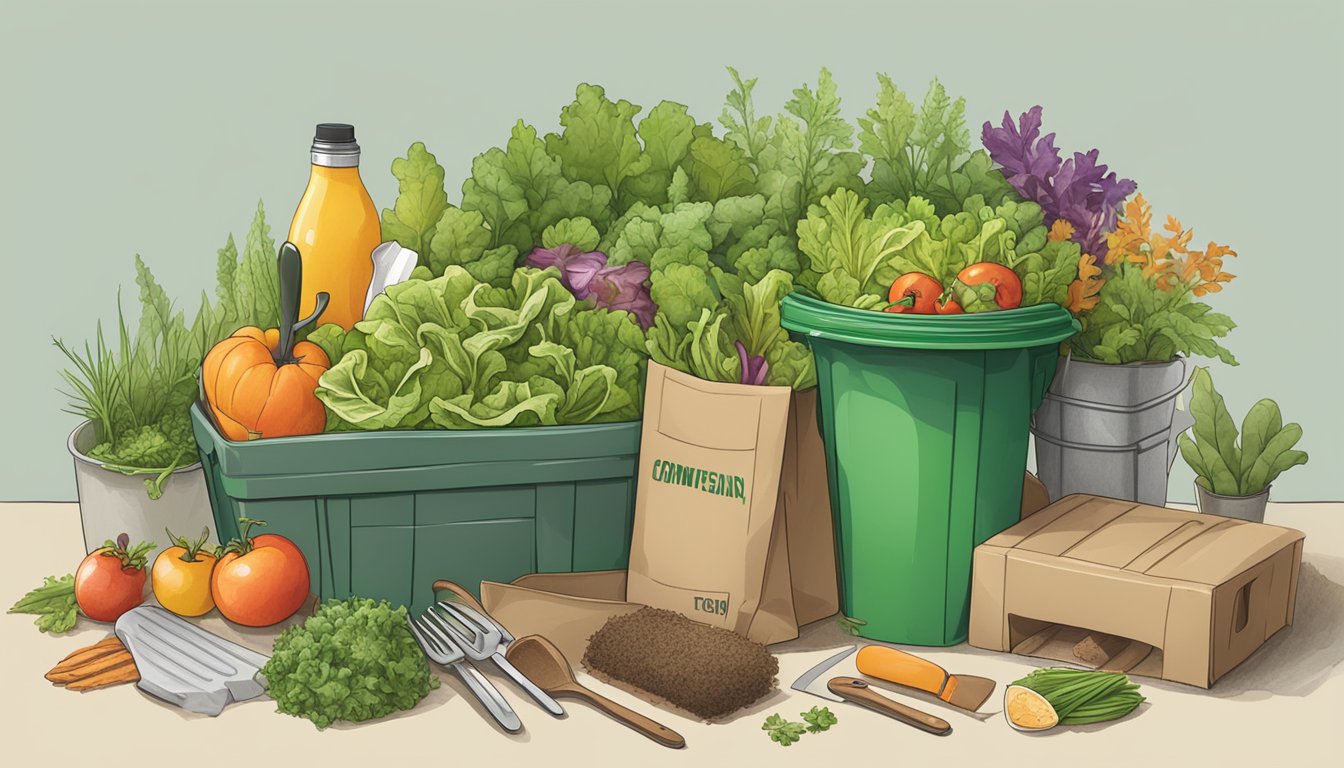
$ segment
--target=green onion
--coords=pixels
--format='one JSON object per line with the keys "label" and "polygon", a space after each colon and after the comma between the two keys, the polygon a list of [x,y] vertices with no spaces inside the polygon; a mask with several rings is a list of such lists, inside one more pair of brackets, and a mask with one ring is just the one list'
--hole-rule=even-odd
{"label": "green onion", "polygon": [[1102,722],[1120,718],[1132,712],[1146,698],[1138,693],[1139,685],[1132,683],[1124,673],[1057,668],[1048,668],[1037,670],[1012,684],[1029,688],[1047,699],[1060,718],[1060,725],[1076,725]]}

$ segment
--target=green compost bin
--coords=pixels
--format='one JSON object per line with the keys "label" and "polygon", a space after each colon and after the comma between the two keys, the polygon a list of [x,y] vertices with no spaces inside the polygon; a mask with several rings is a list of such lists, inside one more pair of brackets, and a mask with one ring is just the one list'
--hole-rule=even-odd
{"label": "green compost bin", "polygon": [[834,305],[794,293],[782,301],[782,325],[807,341],[815,357],[819,388],[818,416],[825,446],[840,568],[842,610],[846,616],[865,622],[857,628],[861,636],[889,642],[933,646],[953,645],[967,639],[973,548],[1019,521],[1031,415],[1041,402],[1056,370],[1059,343],[1077,332],[1078,324],[1064,308],[1051,304],[987,313],[944,316],[884,313]]}
{"label": "green compost bin", "polygon": [[323,598],[372,597],[420,611],[433,602],[432,581],[447,578],[478,594],[480,580],[509,581],[529,573],[622,569],[627,566],[632,526],[641,422],[462,431],[422,430],[325,434],[241,442],[226,440],[198,402],[190,411],[220,541],[236,536],[240,516],[263,520],[268,524],[253,533],[279,533],[295,541],[307,558],[313,592]]}

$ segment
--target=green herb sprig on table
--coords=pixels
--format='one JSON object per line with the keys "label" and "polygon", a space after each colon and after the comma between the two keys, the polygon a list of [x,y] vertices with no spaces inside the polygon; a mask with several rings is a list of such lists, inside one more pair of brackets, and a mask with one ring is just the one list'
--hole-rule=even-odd
{"label": "green herb sprig on table", "polygon": [[43,632],[52,633],[66,632],[74,627],[79,611],[74,594],[74,574],[68,574],[58,579],[52,576],[45,577],[43,585],[27,593],[6,612],[36,615],[35,625]]}
{"label": "green herb sprig on table", "polygon": [[804,720],[807,724],[807,731],[810,733],[819,733],[828,730],[831,726],[836,724],[838,720],[834,714],[830,712],[829,707],[820,707],[814,706],[807,712],[801,713]]}
{"label": "green herb sprig on table", "polygon": [[783,746],[788,746],[798,741],[804,735],[808,733],[816,734],[827,730],[838,722],[836,716],[826,707],[813,706],[809,711],[801,713],[804,723],[788,721],[777,713],[769,716],[762,726],[762,730],[768,732],[771,740]]}
{"label": "green herb sprig on table", "polygon": [[767,731],[771,740],[786,747],[798,741],[806,731],[805,724],[785,720],[782,716],[776,713],[769,716],[762,726],[762,730]]}

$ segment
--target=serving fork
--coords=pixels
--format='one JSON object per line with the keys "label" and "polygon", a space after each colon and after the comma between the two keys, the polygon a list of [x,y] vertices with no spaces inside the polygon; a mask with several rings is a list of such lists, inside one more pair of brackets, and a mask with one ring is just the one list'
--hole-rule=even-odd
{"label": "serving fork", "polygon": [[436,663],[455,672],[498,723],[507,731],[515,733],[522,729],[521,720],[496,687],[478,670],[466,663],[464,649],[442,630],[438,624],[424,616],[407,616],[410,630],[427,657]]}
{"label": "serving fork", "polygon": [[506,675],[551,714],[558,717],[565,715],[565,710],[558,702],[517,669],[507,660],[504,651],[513,638],[504,628],[488,616],[461,602],[449,601],[439,601],[428,609],[422,618],[434,623],[473,661],[490,660]]}

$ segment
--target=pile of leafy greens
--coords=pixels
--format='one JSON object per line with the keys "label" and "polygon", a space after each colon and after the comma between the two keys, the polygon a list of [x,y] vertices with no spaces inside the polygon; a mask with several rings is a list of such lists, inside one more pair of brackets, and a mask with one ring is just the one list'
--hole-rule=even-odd
{"label": "pile of leafy greens", "polygon": [[269,683],[268,691],[280,712],[309,719],[321,730],[338,721],[361,722],[412,708],[440,683],[429,671],[427,659],[408,629],[406,608],[358,597],[345,600],[327,600],[303,624],[285,629],[276,640],[272,655],[261,671]]}
{"label": "pile of leafy greens", "polygon": [[194,320],[188,326],[184,312],[176,310],[148,267],[137,254],[135,264],[141,309],[138,328],[132,333],[119,306],[116,346],[109,345],[100,322],[92,346],[86,342],[82,351],[56,339],[55,343],[73,366],[61,372],[69,388],[70,412],[92,421],[98,441],[88,454],[109,469],[131,475],[147,475],[145,485],[150,499],[160,498],[164,484],[176,468],[197,462],[197,450],[189,420],[189,406],[198,394],[198,370],[204,356],[213,345],[244,325],[272,327],[278,324],[278,276],[275,264],[275,247],[260,203],[240,255],[231,235],[218,253],[216,297],[213,301],[204,292]]}
{"label": "pile of leafy greens", "polygon": [[869,216],[867,201],[854,192],[842,189],[824,199],[799,225],[800,247],[810,263],[802,278],[825,300],[837,304],[875,310],[885,306],[887,289],[897,277],[910,272],[922,272],[949,286],[966,313],[996,310],[992,286],[970,287],[955,278],[964,267],[981,261],[1010,266],[1023,282],[1022,306],[1051,302],[1066,305],[1070,284],[1077,278],[1080,255],[1077,243],[1049,239],[1039,205],[1008,200],[992,208],[977,194],[964,201],[965,210],[939,217],[932,204],[921,197],[879,205]]}
{"label": "pile of leafy greens", "polygon": [[[751,93],[756,83],[730,70],[734,82],[722,119],[726,134],[716,138],[712,124],[696,122],[684,105],[664,100],[646,112],[625,100],[611,100],[600,86],[579,85],[575,101],[561,109],[559,133],[544,136],[520,120],[506,143],[475,157],[458,206],[451,204],[443,187],[444,171],[419,142],[392,166],[401,188],[397,203],[383,213],[383,236],[420,252],[420,265],[412,279],[437,280],[455,266],[496,289],[511,285],[513,270],[523,265],[558,270],[562,286],[588,306],[631,313],[647,336],[642,352],[659,362],[710,380],[807,387],[816,382],[810,353],[779,326],[779,302],[802,272],[795,231],[810,206],[842,185],[862,185],[858,173],[867,160],[853,149],[853,130],[839,115],[839,100],[829,72],[822,70],[816,89],[800,86],[779,118],[757,117]],[[419,410],[409,416],[423,425]]]}
{"label": "pile of leafy greens", "polygon": [[797,226],[798,246],[806,262],[796,281],[830,303],[869,309],[885,308],[889,288],[895,279],[911,271],[927,274],[947,288],[966,313],[998,310],[991,285],[972,287],[956,280],[960,270],[984,260],[1011,267],[1023,282],[1022,306],[1050,302],[1068,306],[1071,286],[1079,279],[1081,255],[1077,244],[1050,236],[1043,206],[1022,200],[984,149],[971,150],[963,99],[952,100],[935,79],[918,110],[889,77],[880,74],[876,106],[859,119],[859,145],[872,164],[867,185],[846,185],[813,202]]}
{"label": "pile of leafy greens", "polygon": [[462,266],[449,265],[438,278],[412,280],[391,287],[375,299],[364,318],[349,332],[328,323],[309,335],[336,363],[322,375],[316,393],[329,411],[329,428],[367,430],[427,428],[463,429],[605,422],[638,419],[644,337],[630,313],[584,306],[562,285],[557,271],[519,268],[510,273],[507,288],[480,281]]}

